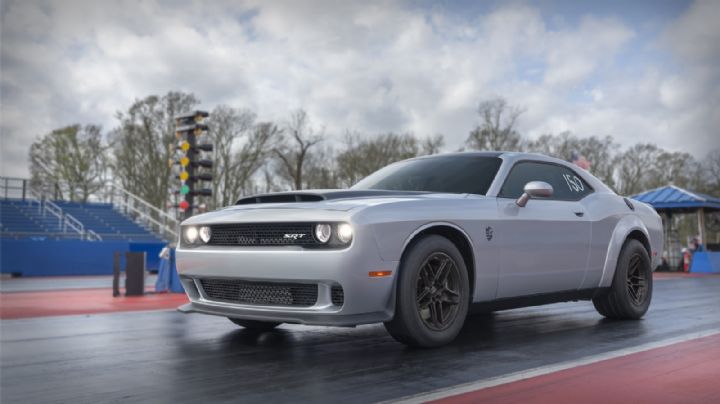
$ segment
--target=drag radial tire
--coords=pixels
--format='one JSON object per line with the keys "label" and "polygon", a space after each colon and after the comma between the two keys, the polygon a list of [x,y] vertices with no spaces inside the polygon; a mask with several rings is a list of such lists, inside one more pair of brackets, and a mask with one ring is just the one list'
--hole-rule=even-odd
{"label": "drag radial tire", "polygon": [[609,292],[593,298],[593,303],[597,311],[604,316],[613,319],[640,319],[648,309],[652,296],[652,270],[649,256],[642,243],[633,239],[628,239],[624,244],[619,256],[613,281]]}
{"label": "drag radial tire", "polygon": [[228,318],[230,321],[247,329],[262,331],[266,331],[271,330],[275,328],[281,324],[280,322],[270,322],[253,320],[249,320],[232,318]]}
{"label": "drag radial tire", "polygon": [[453,243],[443,237],[436,235],[429,235],[413,243],[403,257],[400,266],[397,282],[395,312],[393,320],[385,323],[386,330],[398,341],[410,346],[427,348],[440,346],[451,342],[457,335],[462,327],[467,314],[470,301],[468,275],[463,257]]}

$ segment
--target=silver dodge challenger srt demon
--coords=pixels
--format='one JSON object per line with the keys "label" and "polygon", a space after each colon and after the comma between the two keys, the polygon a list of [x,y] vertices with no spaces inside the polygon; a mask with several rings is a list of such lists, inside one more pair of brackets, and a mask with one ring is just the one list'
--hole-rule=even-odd
{"label": "silver dodge challenger srt demon", "polygon": [[565,161],[536,154],[501,152],[473,152],[435,155],[409,159],[384,167],[346,190],[311,190],[274,193],[241,198],[235,205],[186,219],[181,225],[176,261],[179,275],[190,301],[178,310],[228,317],[234,323],[250,329],[269,330],[284,322],[337,327],[382,322],[395,339],[410,346],[435,347],[454,340],[470,311],[491,311],[567,301],[591,300],[599,313],[613,319],[639,319],[647,312],[652,296],[652,273],[659,263],[663,241],[662,220],[651,206],[617,195],[593,175]]}

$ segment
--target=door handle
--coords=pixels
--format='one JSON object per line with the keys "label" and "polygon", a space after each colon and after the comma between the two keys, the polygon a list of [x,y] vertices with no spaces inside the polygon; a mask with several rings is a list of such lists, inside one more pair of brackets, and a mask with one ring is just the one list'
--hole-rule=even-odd
{"label": "door handle", "polygon": [[574,211],[573,213],[578,217],[583,217],[584,215],[584,211]]}

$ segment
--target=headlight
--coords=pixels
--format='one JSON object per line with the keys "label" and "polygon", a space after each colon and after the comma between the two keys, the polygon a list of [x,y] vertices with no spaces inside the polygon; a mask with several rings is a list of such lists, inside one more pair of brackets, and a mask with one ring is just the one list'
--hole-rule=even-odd
{"label": "headlight", "polygon": [[322,243],[327,243],[331,237],[332,231],[330,224],[319,224],[315,226],[315,236],[318,241]]}
{"label": "headlight", "polygon": [[338,239],[341,243],[345,244],[349,243],[352,239],[353,235],[353,230],[350,224],[346,223],[342,223],[337,226],[337,235]]}
{"label": "headlight", "polygon": [[184,233],[184,237],[186,242],[190,244],[195,244],[198,238],[198,231],[196,227],[192,226],[188,226],[185,230]]}
{"label": "headlight", "polygon": [[206,226],[202,226],[199,230],[199,236],[203,243],[207,244],[210,241],[211,237],[211,231],[210,227]]}

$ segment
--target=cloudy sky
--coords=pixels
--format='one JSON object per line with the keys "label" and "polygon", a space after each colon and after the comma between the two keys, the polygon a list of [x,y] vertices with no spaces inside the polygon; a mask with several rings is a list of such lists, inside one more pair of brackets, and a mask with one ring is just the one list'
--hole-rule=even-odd
{"label": "cloudy sky", "polygon": [[325,127],[328,136],[340,138],[347,129],[369,134],[385,131],[411,131],[420,135],[444,133],[448,149],[459,148],[476,120],[475,110],[480,99],[501,96],[526,109],[519,130],[530,137],[569,130],[580,136],[613,135],[623,146],[647,140],[669,149],[689,151],[701,159],[709,149],[720,146],[720,1],[491,1],[340,2],[336,1],[59,1],[2,1],[0,46],[1,92],[0,146],[2,175],[27,176],[27,149],[36,138],[54,128],[76,122],[101,124],[107,131],[116,125],[115,113],[143,96],[177,90],[196,93],[207,110],[221,103],[253,109],[261,119],[283,120],[295,108],[305,108],[316,125]]}

